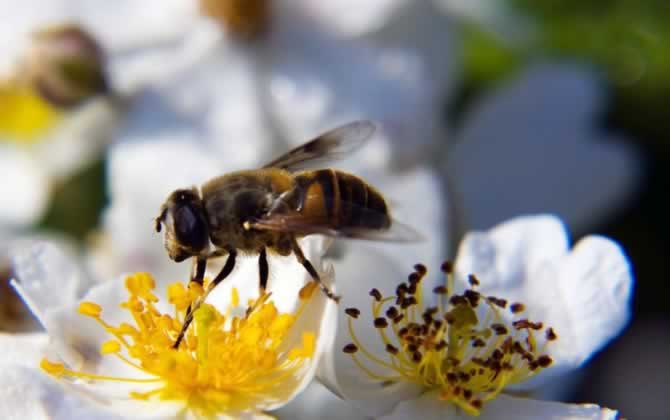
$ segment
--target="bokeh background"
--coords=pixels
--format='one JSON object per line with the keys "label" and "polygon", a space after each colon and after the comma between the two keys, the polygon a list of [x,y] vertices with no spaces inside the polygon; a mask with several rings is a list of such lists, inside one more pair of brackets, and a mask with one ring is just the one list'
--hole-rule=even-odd
{"label": "bokeh background", "polygon": [[[630,257],[636,279],[632,321],[621,337],[592,359],[562,397],[567,401],[592,402],[618,409],[628,419],[670,419],[670,407],[665,400],[670,393],[670,356],[670,312],[667,270],[670,227],[667,195],[670,190],[670,108],[667,103],[670,93],[670,3],[664,0],[468,0],[418,1],[372,1],[370,7],[347,1],[322,10],[307,0],[301,0],[293,6],[313,14],[319,30],[331,31],[335,48],[341,42],[375,48],[379,45],[411,50],[418,44],[417,53],[435,79],[428,85],[435,99],[426,110],[411,116],[418,126],[437,115],[444,129],[432,131],[431,153],[419,156],[446,176],[452,171],[446,166],[469,167],[470,161],[451,161],[450,153],[477,135],[477,127],[468,129],[470,115],[480,111],[482,102],[505,89],[518,100],[504,101],[487,111],[510,123],[510,128],[500,127],[499,135],[539,137],[553,133],[573,136],[563,125],[578,123],[562,116],[584,105],[584,91],[597,89],[597,111],[584,112],[594,138],[627,152],[626,164],[608,166],[604,157],[582,155],[581,148],[570,146],[572,138],[549,153],[575,153],[574,161],[585,161],[567,177],[557,174],[556,185],[534,185],[524,171],[505,179],[505,168],[513,168],[535,158],[521,143],[502,155],[494,138],[479,147],[492,151],[488,157],[491,168],[481,166],[455,173],[466,174],[490,170],[495,182],[509,183],[510,196],[496,197],[491,207],[486,200],[467,200],[461,210],[477,229],[490,226],[490,216],[468,217],[472,207],[486,207],[489,213],[500,207],[499,221],[512,215],[520,195],[513,192],[515,182],[526,181],[525,202],[541,202],[522,211],[553,210],[551,196],[560,203],[555,210],[579,221],[569,225],[575,239],[587,233],[601,233],[619,241]],[[78,252],[85,252],[100,234],[103,212],[110,200],[108,149],[116,139],[112,133],[104,145],[82,164],[60,173],[41,214],[33,220],[3,227],[0,248],[4,252],[18,239],[44,234],[63,236]],[[8,332],[35,328],[6,284],[11,272],[7,258],[2,256],[1,327]],[[24,132],[37,120],[28,118],[27,128],[14,121],[10,81],[0,87],[0,143]],[[0,5],[6,32],[34,31],[34,27],[21,28],[30,21],[20,7],[10,7],[3,1]],[[86,73],[82,99],[59,110],[65,114],[86,106],[93,96],[106,95],[109,86],[96,85]],[[32,188],[4,170],[15,160],[3,160],[1,206],[15,206],[10,186]],[[552,71],[568,68],[589,74],[590,84],[553,85]],[[384,99],[386,87],[374,91],[383,106],[392,108],[379,113],[390,120],[406,111],[394,92]],[[92,13],[91,2],[62,2],[75,17]],[[125,118],[150,120],[153,101]],[[579,206],[608,188],[619,188],[592,206]],[[109,119],[89,128],[91,136],[108,132]],[[145,79],[160,78],[162,73],[150,65],[144,70]],[[112,32],[98,40],[103,51],[116,35]],[[345,48],[334,61],[346,67],[349,59]],[[524,100],[546,87],[542,102]],[[537,120],[534,115],[535,107],[546,107],[546,118]],[[378,2],[393,11],[373,15]],[[142,41],[127,55],[143,55]],[[214,85],[213,94],[227,95],[229,91]],[[414,126],[409,127],[407,143],[412,148]],[[124,2],[118,13],[133,9],[132,2]],[[61,48],[62,44],[46,44],[47,52]],[[514,82],[522,77],[536,78],[528,84]],[[308,42],[304,34],[293,39],[292,43]],[[579,185],[590,185],[592,189],[576,192]],[[219,64],[214,60],[209,66],[225,65],[225,54]],[[158,124],[165,127],[174,121],[163,120]],[[507,107],[519,105],[516,115]],[[591,212],[593,217],[576,217]],[[242,24],[242,30],[255,30]],[[244,141],[235,146],[244,149]],[[515,115],[520,121],[509,122]],[[544,171],[543,164],[534,170]]]}

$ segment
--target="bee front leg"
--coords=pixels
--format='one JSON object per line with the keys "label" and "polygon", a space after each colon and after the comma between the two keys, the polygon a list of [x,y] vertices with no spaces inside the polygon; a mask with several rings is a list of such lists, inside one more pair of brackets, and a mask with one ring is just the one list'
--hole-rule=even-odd
{"label": "bee front leg", "polygon": [[295,254],[297,259],[301,263],[311,276],[313,280],[319,284],[323,293],[329,298],[333,300],[339,304],[340,296],[334,294],[321,280],[320,276],[311,263],[304,255],[296,239],[292,237],[292,249]]}
{"label": "bee front leg", "polygon": [[[207,289],[203,295],[196,303],[189,306],[179,335],[172,348],[178,348],[185,335],[185,334],[193,319],[193,313],[204,300],[211,291],[232,272],[235,265],[236,257],[237,253],[234,249],[230,249],[226,262],[220,273],[215,277],[213,281],[209,284]],[[200,267],[199,263],[196,267],[196,276],[197,278],[198,268]],[[204,279],[204,268],[202,268],[202,279]],[[202,284],[202,280],[201,280],[200,284]]]}

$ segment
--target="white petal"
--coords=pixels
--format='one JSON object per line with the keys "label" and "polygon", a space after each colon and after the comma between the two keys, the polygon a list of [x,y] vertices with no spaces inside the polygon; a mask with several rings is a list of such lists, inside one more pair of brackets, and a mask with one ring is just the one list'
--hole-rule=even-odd
{"label": "white petal", "polygon": [[[585,404],[579,405],[517,398],[501,395],[493,400],[486,403],[478,419],[504,419],[527,420],[535,419],[558,420],[601,420],[617,418],[617,412],[591,404]],[[396,420],[419,417],[427,420],[436,419],[468,419],[473,418],[462,412],[449,402],[439,400],[437,393],[433,391],[425,394],[417,399],[400,403],[391,415],[381,417],[385,420]]]}
{"label": "white petal", "polygon": [[560,337],[547,348],[554,361],[555,369],[550,369],[547,373],[578,367],[620,333],[628,322],[631,314],[631,295],[633,284],[633,278],[630,263],[619,245],[604,237],[590,236],[577,243],[571,253],[532,272],[528,281],[528,315],[553,326]]}
{"label": "white petal", "polygon": [[346,420],[351,419],[362,420],[367,418],[357,411],[347,402],[339,398],[317,381],[312,381],[309,386],[292,401],[288,404],[274,412],[272,414],[280,418],[300,420],[307,420],[317,418],[327,420]]}
{"label": "white petal", "polygon": [[[397,163],[407,165],[425,158],[428,150],[440,139],[439,96],[430,69],[420,56],[409,48],[395,47],[378,48],[352,41],[337,40],[317,28],[311,31],[308,23],[299,25],[295,23],[281,28],[272,38],[269,48],[281,52],[272,56],[270,80],[270,92],[273,103],[273,112],[286,130],[286,140],[296,145],[326,130],[355,119],[372,119],[381,122],[380,136],[352,157],[375,167],[384,167],[390,158]],[[314,60],[315,55],[321,59]]]}
{"label": "white petal", "polygon": [[37,368],[41,360],[46,353],[48,342],[48,338],[47,334],[41,333],[19,334],[6,334],[2,333],[0,336],[0,346],[3,350],[0,354],[0,365],[10,365],[23,366],[27,368]]}
{"label": "white petal", "polygon": [[29,246],[16,248],[16,252],[13,256],[13,266],[15,275],[18,281],[16,288],[33,313],[44,326],[48,328],[46,318],[52,311],[74,303],[80,291],[87,286],[87,281],[81,269],[76,263],[72,254],[68,254],[67,250],[58,248],[55,244],[44,242]]}
{"label": "white petal", "polygon": [[532,68],[522,76],[486,98],[472,110],[456,145],[448,151],[446,170],[450,172],[462,195],[464,212],[470,217],[471,226],[476,229],[487,228],[507,218],[530,212],[550,212],[559,214],[571,227],[582,229],[595,220],[601,220],[626,200],[639,181],[640,163],[633,150],[621,141],[612,138],[598,128],[596,118],[603,105],[603,92],[592,74],[568,65],[540,65]]}
{"label": "white petal", "polygon": [[92,401],[83,399],[75,393],[68,390],[40,371],[16,365],[5,365],[0,367],[3,373],[0,377],[0,397],[2,401],[0,405],[0,418],[9,420],[30,419],[54,419],[59,420],[74,419],[118,419],[119,417],[95,405]]}
{"label": "white petal", "polygon": [[[348,318],[344,313],[344,308],[355,307],[361,310],[359,318],[354,321],[354,328],[363,347],[382,358],[387,358],[383,342],[372,326],[371,298],[368,293],[373,288],[394,290],[397,283],[405,279],[406,275],[396,261],[387,257],[383,252],[372,247],[361,247],[348,253],[336,265],[338,284],[338,292],[342,297],[338,310],[338,318],[337,333],[334,345],[326,352],[319,368],[319,377],[329,389],[352,403],[368,416],[375,416],[388,411],[399,401],[416,396],[420,390],[410,383],[402,383],[392,386],[383,387],[377,382],[372,380],[354,364],[350,356],[341,350],[345,345],[352,342],[347,326]],[[375,371],[389,374],[383,368],[379,367]]]}
{"label": "white petal", "polygon": [[[498,290],[510,299],[523,299],[523,288],[529,280],[527,275],[540,265],[557,258],[561,257],[567,253],[569,244],[567,233],[564,226],[559,219],[551,215],[520,216],[500,224],[486,233],[482,232],[469,233],[460,244],[456,259],[455,272],[460,279],[465,280],[469,274],[476,274],[482,281],[482,290],[491,291]],[[522,294],[516,297],[516,293]]]}
{"label": "white petal", "polygon": [[32,224],[42,215],[48,202],[50,185],[46,174],[37,162],[25,153],[10,146],[0,144],[0,163],[5,181],[0,184],[0,226],[20,226]]}
{"label": "white petal", "polygon": [[34,146],[33,151],[42,168],[52,176],[64,177],[84,167],[100,156],[105,145],[111,140],[113,130],[121,118],[121,110],[116,105],[106,98],[98,98],[92,100],[65,117],[46,138]]}
{"label": "white petal", "polygon": [[365,2],[358,2],[351,0],[325,0],[316,2],[311,0],[300,0],[300,4],[306,13],[317,19],[320,23],[344,36],[357,36],[373,32],[385,25],[390,17],[399,9],[410,3],[406,0],[369,0]]}

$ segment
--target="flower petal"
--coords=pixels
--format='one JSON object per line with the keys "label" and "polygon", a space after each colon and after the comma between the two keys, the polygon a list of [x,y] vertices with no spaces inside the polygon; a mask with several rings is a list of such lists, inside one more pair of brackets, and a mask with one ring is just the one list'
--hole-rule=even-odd
{"label": "flower petal", "polygon": [[458,143],[449,150],[445,168],[452,176],[463,198],[463,207],[474,229],[488,228],[501,221],[519,214],[534,212],[556,212],[573,228],[582,229],[594,220],[601,220],[629,197],[638,184],[640,172],[640,162],[634,151],[623,142],[597,128],[596,117],[604,102],[603,92],[592,74],[574,66],[545,64],[536,66],[476,106],[461,131]]}
{"label": "flower petal", "polygon": [[49,184],[47,176],[38,163],[25,153],[13,147],[0,144],[0,165],[3,169],[3,177],[11,182],[0,182],[0,196],[2,200],[0,204],[0,226],[24,226],[35,222],[43,213],[48,203],[49,193]]}
{"label": "flower petal", "polygon": [[500,224],[487,232],[475,232],[467,234],[459,246],[455,267],[455,272],[464,284],[469,274],[475,274],[482,279],[482,290],[503,292],[506,298],[521,300],[526,296],[516,296],[517,291],[523,293],[522,289],[529,280],[528,275],[538,266],[554,259],[560,258],[568,252],[569,241],[565,227],[559,219],[552,215],[534,215],[517,217]]}
{"label": "flower petal", "polygon": [[277,410],[271,413],[281,418],[300,420],[307,420],[317,418],[327,420],[362,420],[368,418],[361,413],[357,412],[349,403],[339,398],[325,387],[317,381],[312,381],[309,386],[292,401],[288,404]]}
{"label": "flower petal", "polygon": [[[527,420],[536,419],[559,420],[594,420],[617,419],[617,412],[591,404],[584,404],[580,405],[518,398],[505,395],[501,395],[491,401],[486,402],[478,419],[508,419]],[[449,402],[440,400],[437,391],[427,393],[416,399],[400,403],[393,413],[380,419],[391,420],[413,418],[422,418],[427,420],[448,418],[453,419],[471,419],[472,417],[462,412]]]}
{"label": "flower petal", "polygon": [[36,368],[39,364],[46,351],[48,344],[48,335],[43,333],[13,334],[6,334],[2,333],[0,336],[0,346],[3,350],[0,354],[0,365],[10,365],[23,366],[29,368]]}

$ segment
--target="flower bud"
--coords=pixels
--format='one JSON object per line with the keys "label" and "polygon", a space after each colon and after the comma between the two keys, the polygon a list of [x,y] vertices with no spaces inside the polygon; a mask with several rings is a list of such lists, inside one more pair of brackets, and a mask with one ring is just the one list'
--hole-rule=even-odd
{"label": "flower bud", "polygon": [[33,42],[30,50],[27,55],[26,66],[24,70],[28,81],[43,99],[57,107],[66,108],[73,107],[98,94],[108,93],[108,85],[104,70],[105,57],[101,47],[92,36],[80,27],[73,24],[64,24],[39,31],[33,34]]}
{"label": "flower bud", "polygon": [[269,24],[271,12],[271,7],[270,0],[200,0],[200,7],[203,14],[217,20],[232,34],[245,39],[252,39],[266,31]]}

